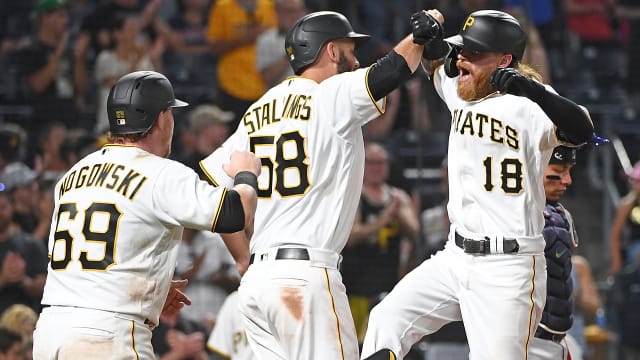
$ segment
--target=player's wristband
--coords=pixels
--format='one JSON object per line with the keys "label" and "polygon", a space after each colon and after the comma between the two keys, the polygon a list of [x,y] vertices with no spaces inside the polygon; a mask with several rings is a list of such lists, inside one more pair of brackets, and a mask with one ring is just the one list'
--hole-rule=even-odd
{"label": "player's wristband", "polygon": [[257,192],[258,192],[258,186],[257,175],[249,171],[242,171],[238,173],[237,173],[234,179],[234,185],[241,184],[246,184],[250,186]]}

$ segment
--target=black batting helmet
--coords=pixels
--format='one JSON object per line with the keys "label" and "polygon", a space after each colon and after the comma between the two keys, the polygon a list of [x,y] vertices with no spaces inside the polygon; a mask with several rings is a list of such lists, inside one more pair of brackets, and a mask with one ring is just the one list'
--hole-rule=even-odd
{"label": "black batting helmet", "polygon": [[321,11],[305,15],[296,22],[287,33],[285,41],[285,49],[290,63],[296,75],[300,75],[306,67],[314,63],[323,45],[329,41],[338,39],[347,38],[354,39],[357,47],[367,41],[371,36],[354,32],[350,23],[346,17],[340,13],[329,11]]}
{"label": "black batting helmet", "polygon": [[122,76],[111,89],[107,101],[107,110],[111,134],[126,134],[143,133],[149,130],[155,122],[160,112],[170,107],[182,107],[189,104],[175,98],[172,86],[168,79],[160,73],[152,71],[138,71]]}
{"label": "black batting helmet", "polygon": [[443,39],[454,46],[478,52],[493,52],[508,53],[513,55],[518,60],[522,59],[526,44],[526,34],[517,20],[512,16],[504,12],[493,10],[481,10],[472,13],[468,16],[461,28],[459,34]]}

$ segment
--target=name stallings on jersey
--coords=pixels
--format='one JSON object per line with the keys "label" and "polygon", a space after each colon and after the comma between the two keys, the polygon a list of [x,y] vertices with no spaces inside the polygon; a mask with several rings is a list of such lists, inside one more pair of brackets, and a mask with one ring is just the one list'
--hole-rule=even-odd
{"label": "name stallings on jersey", "polygon": [[242,121],[249,135],[271,124],[279,122],[283,119],[307,121],[310,117],[311,111],[310,103],[312,97],[308,95],[296,94],[289,94],[282,102],[275,98],[271,102],[267,102],[249,109],[243,117]]}
{"label": "name stallings on jersey", "polygon": [[519,140],[519,131],[500,120],[481,113],[477,113],[469,110],[465,111],[462,109],[455,109],[453,116],[453,127],[455,132],[461,135],[476,136],[480,138],[488,137],[492,141],[500,144],[504,144],[516,151],[519,150],[520,143]]}
{"label": "name stallings on jersey", "polygon": [[112,190],[126,198],[132,200],[146,182],[148,178],[135,170],[120,164],[110,163],[98,163],[91,166],[84,166],[77,170],[72,171],[63,179],[60,187],[58,195],[60,199],[67,191],[84,187],[99,187]]}

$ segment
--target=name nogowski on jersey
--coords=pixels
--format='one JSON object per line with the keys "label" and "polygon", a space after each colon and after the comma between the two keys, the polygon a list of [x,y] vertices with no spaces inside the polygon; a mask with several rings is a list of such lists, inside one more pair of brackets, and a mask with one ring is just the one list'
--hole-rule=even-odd
{"label": "name nogowski on jersey", "polygon": [[225,188],[216,188],[201,180],[193,170],[177,162],[153,155],[136,147],[109,145],[87,156],[71,168],[55,186],[54,195],[55,204],[48,248],[50,262],[42,303],[48,305],[73,306],[136,315],[157,323],[168,292],[176,261],[178,247],[184,226],[205,230],[214,229]]}

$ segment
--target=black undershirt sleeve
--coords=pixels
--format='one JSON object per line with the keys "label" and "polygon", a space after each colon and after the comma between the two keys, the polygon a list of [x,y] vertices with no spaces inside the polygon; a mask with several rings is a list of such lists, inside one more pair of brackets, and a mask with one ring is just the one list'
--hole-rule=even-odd
{"label": "black undershirt sleeve", "polygon": [[240,231],[244,229],[244,223],[245,215],[241,200],[239,193],[234,190],[228,190],[222,200],[222,207],[213,231],[219,233],[232,233]]}
{"label": "black undershirt sleeve", "polygon": [[547,91],[542,85],[539,90],[530,98],[536,102],[558,128],[558,135],[561,140],[577,145],[583,144],[591,139],[594,133],[594,129],[593,124],[588,114],[578,105],[572,101],[557,94]]}
{"label": "black undershirt sleeve", "polygon": [[402,83],[409,79],[412,73],[405,59],[393,50],[386,55],[378,60],[371,68],[368,74],[368,82],[369,90],[374,100],[378,101],[395,89]]}

